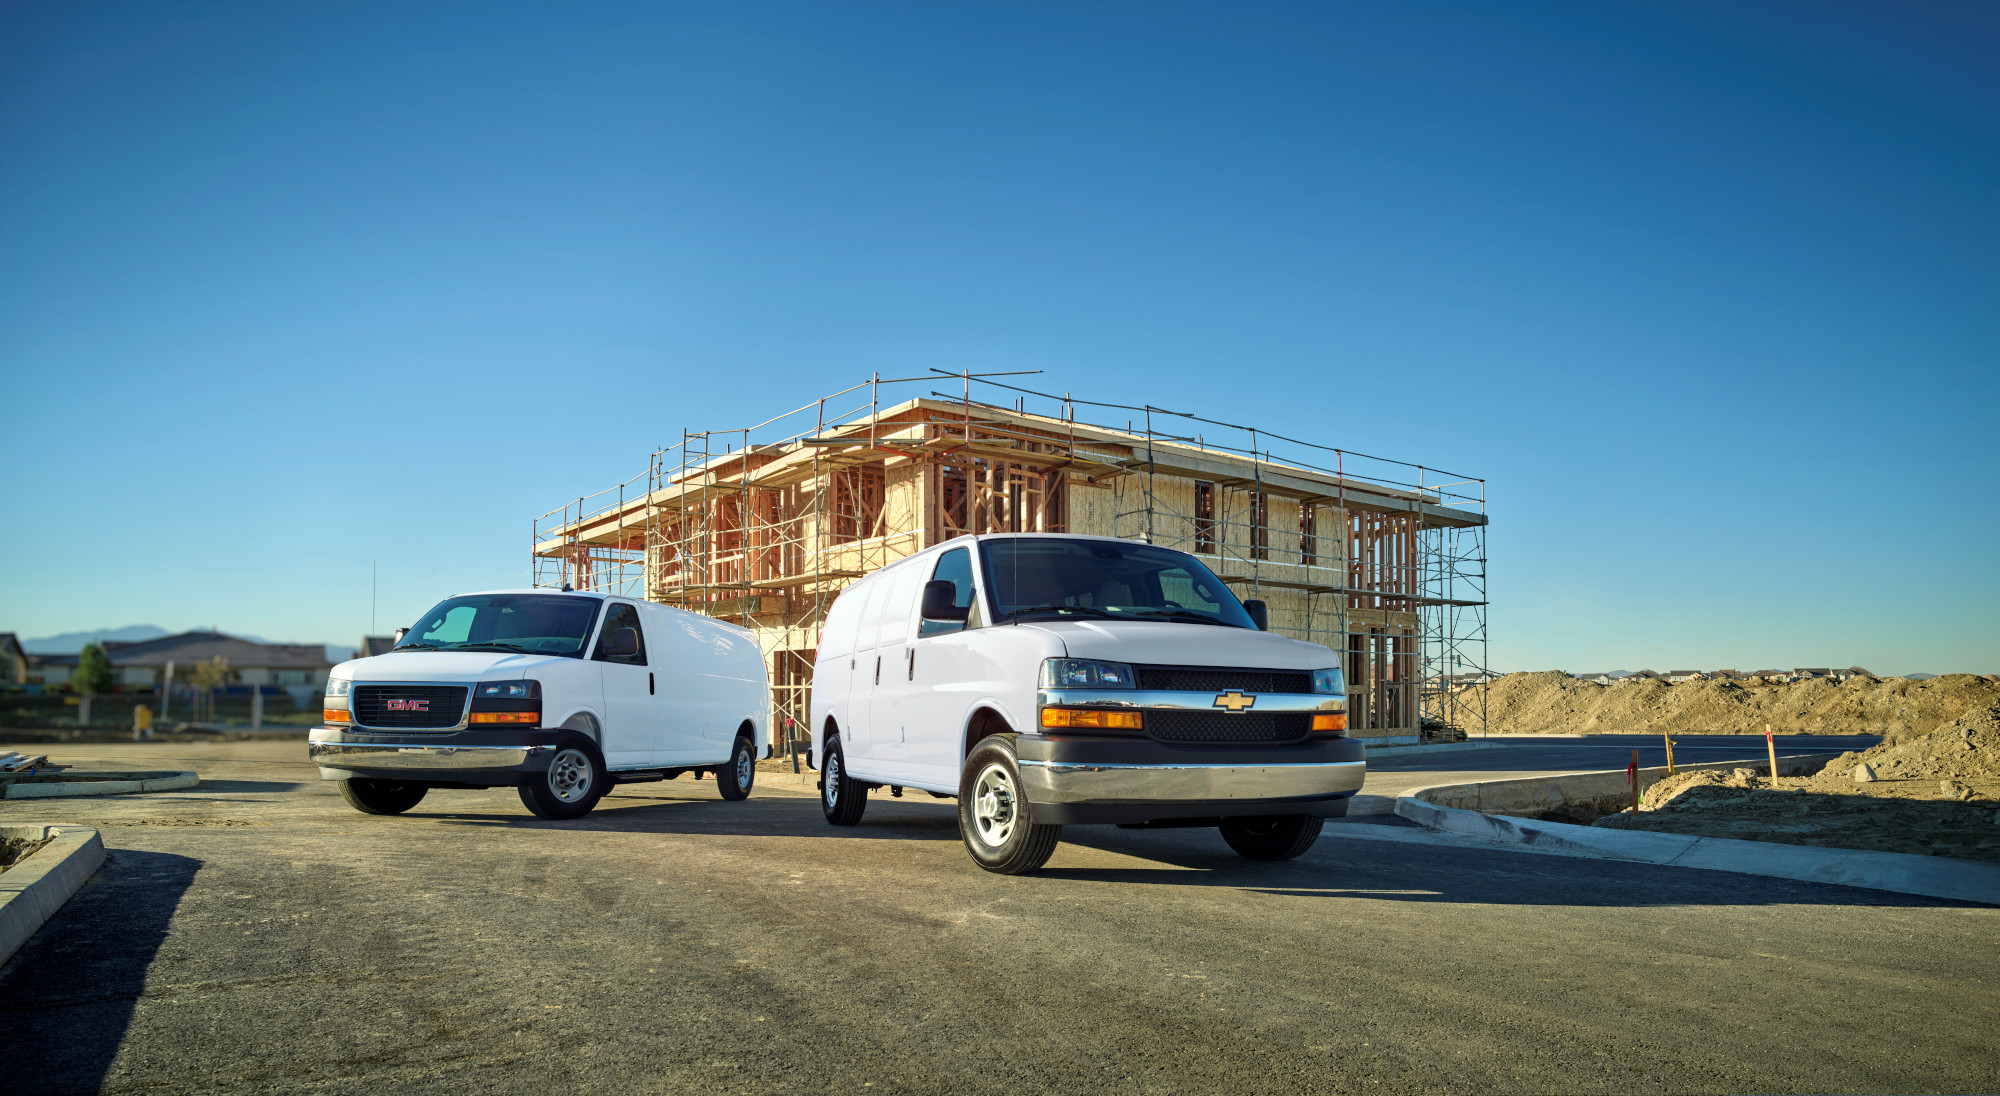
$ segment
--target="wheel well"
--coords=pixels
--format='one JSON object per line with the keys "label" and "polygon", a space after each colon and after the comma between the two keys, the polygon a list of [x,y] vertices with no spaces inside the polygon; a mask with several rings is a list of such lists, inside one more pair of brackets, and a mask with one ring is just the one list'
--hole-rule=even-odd
{"label": "wheel well", "polygon": [[588,713],[577,713],[565,721],[559,729],[579,731],[601,745],[601,736],[599,726],[594,716]]}
{"label": "wheel well", "polygon": [[824,730],[821,738],[822,744],[827,740],[838,735],[839,729],[836,720],[830,716],[825,720]]}
{"label": "wheel well", "polygon": [[747,719],[740,724],[738,731],[738,737],[743,737],[749,739],[753,746],[757,745],[754,721]]}
{"label": "wheel well", "polygon": [[1012,728],[1001,715],[989,708],[981,708],[975,712],[968,725],[962,758],[968,757],[980,740],[993,735],[1014,733]]}

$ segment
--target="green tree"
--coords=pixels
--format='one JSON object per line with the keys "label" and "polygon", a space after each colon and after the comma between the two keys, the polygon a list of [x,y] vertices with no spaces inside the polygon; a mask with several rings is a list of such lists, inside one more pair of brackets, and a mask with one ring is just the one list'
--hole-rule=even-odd
{"label": "green tree", "polygon": [[110,691],[114,683],[112,667],[108,656],[100,644],[92,643],[85,646],[80,653],[78,667],[71,680],[72,689],[79,695],[79,723],[86,726],[91,723],[91,703],[95,694]]}
{"label": "green tree", "polygon": [[190,676],[191,683],[202,692],[202,698],[207,722],[214,722],[214,690],[227,682],[229,675],[229,664],[226,658],[218,655],[208,660],[195,663]]}

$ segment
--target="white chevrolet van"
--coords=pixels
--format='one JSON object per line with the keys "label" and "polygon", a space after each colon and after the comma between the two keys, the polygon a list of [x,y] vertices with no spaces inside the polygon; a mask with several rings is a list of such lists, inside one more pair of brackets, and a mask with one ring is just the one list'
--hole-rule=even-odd
{"label": "white chevrolet van", "polygon": [[975,862],[990,871],[1013,874],[1035,870],[1052,855],[1063,825],[1216,826],[1232,848],[1253,859],[1289,859],[1311,847],[1325,818],[1342,816],[1364,776],[1364,747],[1345,736],[1346,704],[1339,662],[1331,649],[1264,631],[1260,602],[1241,603],[1209,569],[1191,555],[1133,541],[1073,535],[1009,534],[957,538],[882,569],[844,590],[829,610],[817,655],[810,716],[825,815],[835,825],[858,823],[872,788],[915,789],[958,800],[960,832]]}
{"label": "white chevrolet van", "polygon": [[769,693],[762,654],[751,632],[715,619],[641,600],[529,589],[449,597],[423,616],[388,653],[336,665],[327,684],[323,725],[309,735],[309,755],[354,808],[374,815],[407,812],[431,789],[516,786],[526,808],[544,819],[571,819],[587,813],[613,784],[713,774],[723,799],[743,800],[753,787],[757,743],[769,727]]}

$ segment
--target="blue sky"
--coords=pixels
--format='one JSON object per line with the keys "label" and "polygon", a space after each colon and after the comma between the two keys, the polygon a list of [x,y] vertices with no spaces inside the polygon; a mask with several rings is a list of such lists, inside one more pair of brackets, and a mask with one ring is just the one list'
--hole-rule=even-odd
{"label": "blue sky", "polygon": [[0,408],[12,475],[0,552],[0,629],[33,635],[144,622],[350,644],[369,626],[372,563],[384,631],[452,591],[524,583],[532,516],[629,476],[684,427],[736,426],[883,370],[1044,369],[1037,383],[1102,399],[1178,406],[1490,479],[1493,662],[1502,669],[1865,664],[1880,672],[2000,671],[1994,368],[2000,347],[2000,9],[1988,4],[758,4],[677,5],[211,4],[7,4],[0,18]]}

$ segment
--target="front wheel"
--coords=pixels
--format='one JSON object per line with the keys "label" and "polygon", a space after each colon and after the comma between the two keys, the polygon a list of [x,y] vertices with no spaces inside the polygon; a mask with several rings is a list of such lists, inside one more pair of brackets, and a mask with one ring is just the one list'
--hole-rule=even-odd
{"label": "front wheel", "polygon": [[731,801],[739,801],[747,798],[752,790],[755,773],[755,750],[748,738],[738,737],[735,741],[730,761],[716,772],[718,789],[723,799]]}
{"label": "front wheel", "polygon": [[518,788],[523,805],[538,817],[550,820],[571,820],[587,814],[609,789],[611,778],[594,743],[582,735],[569,734],[560,739],[546,772],[532,775]]}
{"label": "front wheel", "polygon": [[822,761],[821,795],[823,812],[828,822],[835,825],[852,826],[860,821],[866,806],[867,787],[848,775],[844,765],[844,756],[838,736],[827,738]]}
{"label": "front wheel", "polygon": [[1296,858],[1311,848],[1322,832],[1323,818],[1294,815],[1226,819],[1218,827],[1224,839],[1238,854],[1253,860],[1280,861]]}
{"label": "front wheel", "polygon": [[422,785],[387,780],[360,778],[349,778],[337,782],[342,796],[348,804],[363,813],[378,815],[400,814],[412,809],[424,798],[428,789]]}
{"label": "front wheel", "polygon": [[1062,826],[1033,823],[1031,806],[1026,799],[1011,738],[994,735],[981,741],[971,752],[962,771],[958,807],[960,834],[974,861],[985,870],[1001,874],[1025,874],[1037,870],[1048,861],[1060,840]]}

